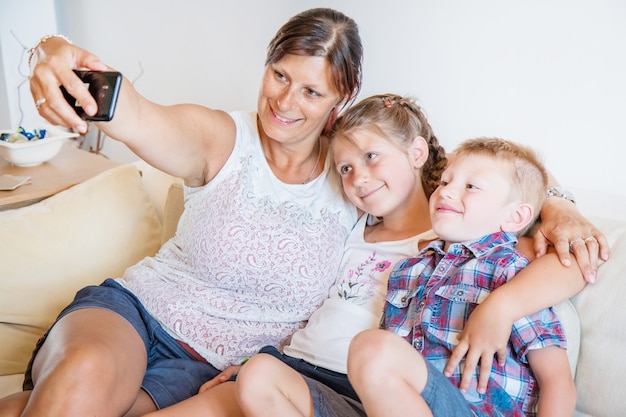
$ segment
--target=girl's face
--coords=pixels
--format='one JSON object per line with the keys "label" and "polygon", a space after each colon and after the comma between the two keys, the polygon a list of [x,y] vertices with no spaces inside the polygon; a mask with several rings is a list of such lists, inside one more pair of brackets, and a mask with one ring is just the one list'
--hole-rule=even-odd
{"label": "girl's face", "polygon": [[363,128],[353,132],[352,137],[353,141],[338,136],[333,140],[332,149],[336,169],[341,177],[344,191],[347,197],[360,209],[375,216],[383,217],[398,213],[406,208],[413,207],[409,202],[422,192],[419,172],[415,165],[416,158],[411,157],[411,151],[402,150],[375,130]]}
{"label": "girl's face", "polygon": [[297,143],[312,138],[317,140],[332,110],[342,100],[335,88],[329,64],[324,57],[287,54],[280,61],[266,66],[258,101],[258,112],[261,128],[265,134],[274,140],[284,143]]}
{"label": "girl's face", "polygon": [[511,190],[510,179],[513,175],[511,166],[484,155],[468,155],[454,158],[443,173],[440,186],[434,191],[430,199],[430,207],[432,227],[436,234],[446,241],[453,242],[460,242],[477,239],[483,236],[500,231],[518,203],[511,200]]}

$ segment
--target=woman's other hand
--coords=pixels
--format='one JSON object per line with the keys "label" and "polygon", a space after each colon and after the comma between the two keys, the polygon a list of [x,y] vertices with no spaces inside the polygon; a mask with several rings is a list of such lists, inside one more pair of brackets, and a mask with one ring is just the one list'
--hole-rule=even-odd
{"label": "woman's other hand", "polygon": [[241,369],[241,365],[236,365],[228,367],[224,370],[214,378],[204,383],[199,389],[199,393],[206,391],[220,384],[228,381],[232,376],[237,375],[240,369]]}
{"label": "woman's other hand", "polygon": [[95,55],[70,43],[61,37],[50,37],[40,42],[34,49],[30,63],[32,70],[30,81],[30,90],[40,115],[53,125],[61,125],[82,133],[87,131],[88,124],[78,116],[72,107],[65,99],[60,89],[61,84],[74,97],[87,114],[92,115],[97,111],[97,104],[82,81],[73,71],[73,69],[84,69],[100,71],[110,70]]}
{"label": "woman's other hand", "polygon": [[565,199],[554,197],[546,199],[541,212],[541,223],[534,237],[534,249],[538,257],[547,253],[549,246],[553,246],[563,266],[571,266],[571,254],[573,254],[587,282],[593,283],[596,279],[598,257],[603,260],[607,260],[610,252],[608,242],[605,235],[583,216],[581,214],[575,204]]}

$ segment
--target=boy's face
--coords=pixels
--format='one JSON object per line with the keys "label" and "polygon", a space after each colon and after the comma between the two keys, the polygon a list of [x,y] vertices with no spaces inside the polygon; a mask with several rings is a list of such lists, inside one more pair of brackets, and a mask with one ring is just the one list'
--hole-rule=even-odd
{"label": "boy's face", "polygon": [[441,183],[430,198],[430,211],[433,231],[441,238],[449,242],[460,242],[477,239],[483,236],[500,231],[502,226],[516,208],[516,202],[512,202],[510,198],[511,192],[512,167],[508,164],[497,161],[486,155],[470,155],[468,156],[454,157],[442,175]]}
{"label": "boy's face", "polygon": [[410,206],[407,202],[412,200],[417,192],[421,192],[419,179],[406,151],[405,152],[375,131],[365,128],[360,128],[352,134],[353,141],[342,137],[335,138],[333,145],[333,159],[335,163],[335,167],[341,178],[344,191],[346,195],[359,209],[376,216],[385,216],[396,214]]}

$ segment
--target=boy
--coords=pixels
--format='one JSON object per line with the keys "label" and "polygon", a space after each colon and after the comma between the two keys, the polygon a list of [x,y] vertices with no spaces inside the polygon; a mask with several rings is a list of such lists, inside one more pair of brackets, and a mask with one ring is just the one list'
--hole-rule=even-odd
{"label": "boy", "polygon": [[491,292],[508,281],[530,261],[515,249],[516,236],[524,232],[534,220],[546,195],[547,173],[532,150],[504,140],[480,138],[464,142],[455,152],[451,163],[444,172],[441,183],[429,200],[433,230],[441,239],[431,243],[415,257],[399,262],[390,276],[383,326],[387,330],[369,330],[356,336],[349,349],[348,375],[369,416],[410,415],[428,416],[519,415],[558,416],[572,416],[575,405],[575,389],[565,350],[565,338],[556,314],[549,308],[514,323],[505,361],[494,365],[486,387],[478,386],[476,373],[467,388],[461,383],[461,370],[457,369],[447,377],[443,375],[445,364],[470,313]]}

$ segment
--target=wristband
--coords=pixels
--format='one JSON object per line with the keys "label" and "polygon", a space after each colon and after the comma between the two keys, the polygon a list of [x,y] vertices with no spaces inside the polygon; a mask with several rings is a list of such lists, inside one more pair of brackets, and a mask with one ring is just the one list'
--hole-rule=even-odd
{"label": "wristband", "polygon": [[44,36],[38,40],[36,44],[27,51],[27,64],[30,69],[31,62],[34,54],[37,48],[43,43],[52,38],[60,38],[66,41],[67,43],[72,44],[72,43],[65,35],[59,34],[50,34],[52,35],[48,35]]}

